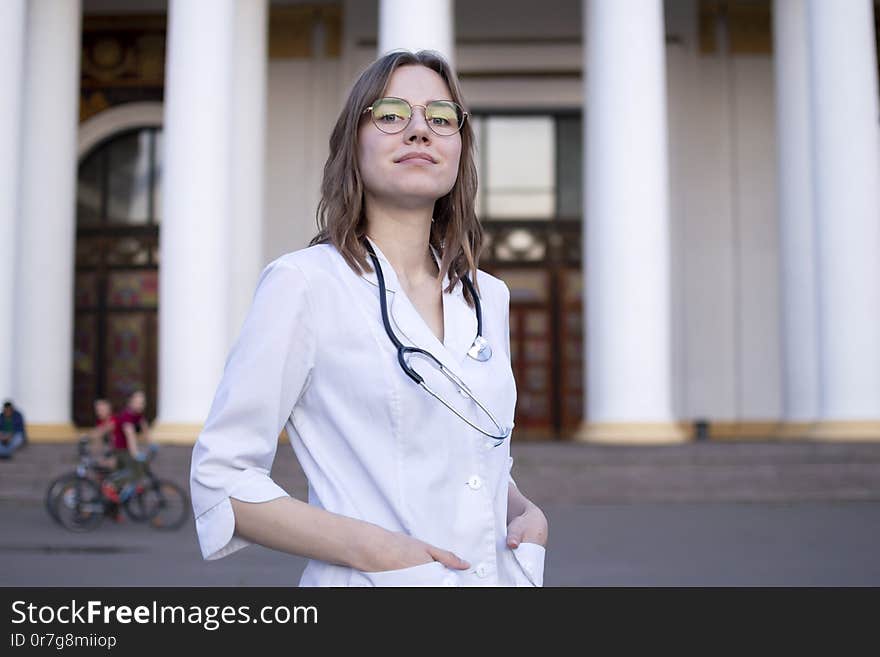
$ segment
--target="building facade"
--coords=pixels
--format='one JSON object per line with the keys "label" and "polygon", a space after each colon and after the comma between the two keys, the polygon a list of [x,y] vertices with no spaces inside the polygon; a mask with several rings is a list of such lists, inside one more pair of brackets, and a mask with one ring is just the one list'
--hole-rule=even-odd
{"label": "building facade", "polygon": [[146,389],[159,440],[190,442],[197,436],[262,267],[277,256],[305,246],[314,233],[318,190],[330,131],[354,78],[380,53],[396,47],[441,50],[457,67],[478,139],[478,212],[489,238],[480,266],[504,279],[511,289],[511,350],[518,389],[517,432],[524,437],[627,443],[677,442],[696,438],[694,423],[706,423],[712,438],[880,440],[880,130],[878,124],[877,6],[869,0],[716,0],[588,0],[435,2],[428,5],[394,0],[299,3],[262,0],[11,0],[0,7],[0,35],[15,92],[0,100],[0,236],[7,245],[0,319],[0,392],[23,408],[35,439],[63,439],[91,421],[92,399],[107,395],[118,405],[133,388]]}

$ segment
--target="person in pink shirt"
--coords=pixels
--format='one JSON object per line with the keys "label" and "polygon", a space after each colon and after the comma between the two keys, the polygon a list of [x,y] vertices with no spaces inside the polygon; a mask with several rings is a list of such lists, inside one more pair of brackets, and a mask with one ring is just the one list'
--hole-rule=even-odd
{"label": "person in pink shirt", "polygon": [[105,480],[103,490],[104,494],[112,500],[119,501],[119,491],[130,481],[137,481],[145,474],[142,464],[146,459],[147,449],[138,450],[138,432],[145,448],[152,445],[149,425],[144,415],[146,404],[145,394],[141,391],[136,391],[130,395],[127,406],[113,417],[113,446],[119,469],[118,474],[110,480]]}

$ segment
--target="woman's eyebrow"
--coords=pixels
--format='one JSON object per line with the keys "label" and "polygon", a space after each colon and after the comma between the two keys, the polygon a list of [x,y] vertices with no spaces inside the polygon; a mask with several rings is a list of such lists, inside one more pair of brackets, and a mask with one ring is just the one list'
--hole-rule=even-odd
{"label": "woman's eyebrow", "polygon": [[418,105],[422,106],[434,102],[442,101],[445,102],[458,102],[451,98],[435,98],[429,99],[421,103],[415,103],[407,97],[401,96],[396,96],[393,94],[387,94],[383,97],[398,98],[406,101],[412,105]]}

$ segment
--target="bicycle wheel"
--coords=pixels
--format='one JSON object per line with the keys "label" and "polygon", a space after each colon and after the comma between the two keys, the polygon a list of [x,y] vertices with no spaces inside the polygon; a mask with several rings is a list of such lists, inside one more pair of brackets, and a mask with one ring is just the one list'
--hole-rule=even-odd
{"label": "bicycle wheel", "polygon": [[[143,522],[151,518],[158,510],[158,499],[155,495],[146,495],[151,485],[149,481],[144,481],[138,484],[129,484],[124,488],[121,494],[123,497],[122,507],[128,517],[135,522]],[[127,492],[126,489],[129,486],[135,487],[132,492]]]}
{"label": "bicycle wheel", "polygon": [[144,491],[143,495],[152,511],[149,521],[151,526],[160,530],[174,530],[180,528],[185,522],[189,514],[190,505],[188,496],[181,487],[168,480],[158,480],[153,486]]}
{"label": "bicycle wheel", "polygon": [[52,480],[47,488],[45,499],[45,507],[48,513],[54,522],[61,524],[57,508],[60,501],[60,496],[61,490],[65,484],[76,479],[77,475],[75,471],[71,471]]}
{"label": "bicycle wheel", "polygon": [[104,517],[104,502],[99,486],[94,482],[88,479],[76,478],[65,483],[61,487],[56,508],[60,524],[70,531],[81,532],[90,531],[96,528],[102,521]]}

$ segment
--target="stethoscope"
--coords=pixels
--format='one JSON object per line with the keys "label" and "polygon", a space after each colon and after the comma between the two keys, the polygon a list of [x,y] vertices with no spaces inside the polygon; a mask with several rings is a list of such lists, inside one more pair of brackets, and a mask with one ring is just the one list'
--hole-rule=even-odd
{"label": "stethoscope", "polygon": [[[397,350],[398,361],[405,374],[472,428],[497,441],[495,446],[502,444],[504,439],[509,438],[512,428],[502,427],[488,410],[473,394],[466,384],[453,372],[447,368],[431,353],[418,347],[403,345],[392,330],[388,316],[385,281],[381,266],[370,243],[365,240],[365,247],[373,262],[380,290],[379,296],[382,318],[386,333]],[[426,384],[423,377],[410,366],[406,359],[408,354],[424,357],[441,371],[451,382],[457,386],[461,394],[471,399],[489,418],[496,428],[496,434],[488,432],[474,424]],[[477,323],[477,335],[467,353],[470,358],[480,362],[487,362],[492,356],[492,348],[482,334],[482,316],[480,300],[468,276],[464,275],[461,279],[474,300]]]}

